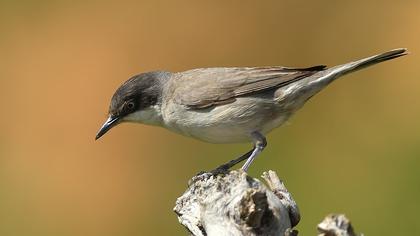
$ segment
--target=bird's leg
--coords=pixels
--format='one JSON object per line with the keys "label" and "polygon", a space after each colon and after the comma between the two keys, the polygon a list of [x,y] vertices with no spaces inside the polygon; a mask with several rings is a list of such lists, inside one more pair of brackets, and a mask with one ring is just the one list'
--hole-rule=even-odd
{"label": "bird's leg", "polygon": [[253,138],[254,144],[254,148],[251,154],[245,163],[242,167],[242,171],[243,170],[246,172],[253,161],[263,150],[267,145],[267,142],[265,137],[259,132],[256,131],[252,133],[251,136]]}
{"label": "bird's leg", "polygon": [[215,169],[210,172],[212,173],[219,173],[227,170],[239,163],[249,158],[252,153],[253,153],[254,149],[254,148],[252,149],[238,158],[237,158],[226,163],[222,165],[221,165]]}
{"label": "bird's leg", "polygon": [[251,134],[254,142],[254,148],[249,151],[238,158],[230,161],[222,165],[211,171],[211,173],[220,173],[229,169],[235,165],[247,159],[249,159],[247,161],[242,168],[242,169],[246,171],[251,163],[255,158],[264,148],[267,144],[266,139],[263,135],[258,132],[254,132]]}

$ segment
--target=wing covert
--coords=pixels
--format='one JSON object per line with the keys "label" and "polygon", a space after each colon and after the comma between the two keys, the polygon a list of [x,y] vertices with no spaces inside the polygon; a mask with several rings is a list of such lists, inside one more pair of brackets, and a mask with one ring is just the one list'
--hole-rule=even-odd
{"label": "wing covert", "polygon": [[281,87],[311,75],[317,72],[325,69],[325,66],[318,66],[307,68],[292,68],[275,66],[277,67],[253,67],[231,68],[216,68],[196,69],[174,74],[174,81],[177,85],[172,87],[173,97],[177,103],[184,105],[192,109],[200,109],[222,104],[233,102],[237,97],[260,92],[267,90]]}

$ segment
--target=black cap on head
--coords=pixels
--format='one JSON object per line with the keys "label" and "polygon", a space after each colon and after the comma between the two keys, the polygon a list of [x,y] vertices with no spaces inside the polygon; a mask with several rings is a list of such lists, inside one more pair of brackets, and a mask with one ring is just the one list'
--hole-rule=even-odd
{"label": "black cap on head", "polygon": [[162,87],[165,81],[169,78],[170,74],[169,72],[156,71],[144,73],[134,76],[121,85],[116,91],[113,96],[109,108],[109,117],[108,119],[97,133],[96,139],[100,138],[104,134],[113,127],[121,122],[124,117],[132,113],[154,105],[161,101]]}

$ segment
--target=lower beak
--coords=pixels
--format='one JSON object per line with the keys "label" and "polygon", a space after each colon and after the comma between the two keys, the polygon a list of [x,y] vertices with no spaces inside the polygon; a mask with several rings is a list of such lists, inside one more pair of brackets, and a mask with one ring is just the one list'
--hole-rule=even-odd
{"label": "lower beak", "polygon": [[109,117],[105,122],[98,132],[95,138],[95,140],[99,139],[102,136],[113,127],[117,124],[118,124],[119,118],[120,117]]}

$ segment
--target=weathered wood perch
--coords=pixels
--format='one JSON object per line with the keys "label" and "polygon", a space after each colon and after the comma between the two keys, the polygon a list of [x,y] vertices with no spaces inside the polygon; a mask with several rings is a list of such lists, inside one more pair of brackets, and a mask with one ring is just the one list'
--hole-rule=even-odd
{"label": "weathered wood perch", "polygon": [[[180,223],[185,226],[193,236],[247,236],[262,235],[267,236],[272,235],[291,236],[299,234],[293,227],[297,225],[300,219],[298,206],[282,182],[274,171],[264,172],[262,176],[268,186],[266,186],[257,179],[251,177],[241,170],[232,170],[216,174],[208,173],[199,174],[191,179],[188,188],[184,194],[177,199],[174,210],[178,217]],[[348,220],[342,215],[331,215],[318,225],[319,236],[355,236],[353,230]]]}

